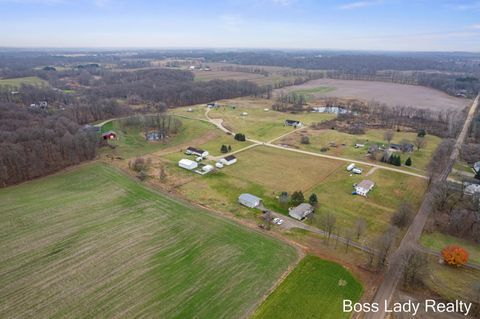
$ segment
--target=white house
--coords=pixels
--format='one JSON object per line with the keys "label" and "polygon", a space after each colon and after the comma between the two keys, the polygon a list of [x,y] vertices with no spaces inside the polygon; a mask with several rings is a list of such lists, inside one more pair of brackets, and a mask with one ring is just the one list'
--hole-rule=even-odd
{"label": "white house", "polygon": [[188,147],[185,152],[185,154],[190,155],[194,155],[199,156],[205,158],[209,155],[209,152],[201,149],[199,149],[192,147]]}
{"label": "white house", "polygon": [[192,170],[197,168],[198,166],[197,162],[187,159],[181,159],[178,163],[179,167],[181,167],[188,170]]}
{"label": "white house", "polygon": [[244,193],[245,194],[241,194],[238,199],[239,203],[250,208],[254,208],[259,206],[260,205],[262,200],[259,198],[255,196],[250,194]]}
{"label": "white house", "polygon": [[374,185],[375,185],[373,181],[368,180],[364,180],[354,186],[356,194],[366,197],[367,197],[368,192],[373,189]]}
{"label": "white house", "polygon": [[237,158],[233,155],[228,155],[230,156],[227,156],[220,160],[221,163],[228,166],[229,165],[231,165],[237,162]]}
{"label": "white house", "polygon": [[307,203],[302,203],[296,207],[292,208],[289,209],[289,215],[294,218],[298,220],[302,220],[308,216],[308,215],[312,214],[314,210],[313,206]]}

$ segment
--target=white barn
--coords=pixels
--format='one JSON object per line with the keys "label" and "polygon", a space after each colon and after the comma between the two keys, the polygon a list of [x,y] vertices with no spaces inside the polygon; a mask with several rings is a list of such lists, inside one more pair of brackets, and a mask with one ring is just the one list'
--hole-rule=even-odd
{"label": "white barn", "polygon": [[178,162],[178,166],[188,170],[192,170],[197,168],[198,167],[198,163],[194,161],[187,159],[182,159]]}
{"label": "white barn", "polygon": [[190,155],[194,155],[199,156],[205,158],[209,155],[209,152],[204,150],[193,147],[188,147],[185,152],[185,154]]}

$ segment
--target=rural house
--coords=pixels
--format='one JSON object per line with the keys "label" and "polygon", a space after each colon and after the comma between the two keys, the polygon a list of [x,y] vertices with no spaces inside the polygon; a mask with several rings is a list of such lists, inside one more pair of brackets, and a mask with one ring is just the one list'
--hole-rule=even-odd
{"label": "rural house", "polygon": [[299,121],[295,120],[285,120],[285,126],[288,126],[299,127],[303,126],[303,123]]}
{"label": "rural house", "polygon": [[114,131],[111,130],[103,133],[102,134],[102,138],[103,140],[107,140],[116,139],[117,135]]}
{"label": "rural house", "polygon": [[375,185],[373,181],[368,180],[364,180],[359,183],[355,185],[354,184],[355,192],[355,193],[362,196],[367,197],[368,192],[373,189],[374,185]]}
{"label": "rural house", "polygon": [[187,159],[182,159],[178,162],[178,166],[188,170],[192,170],[197,168],[198,167],[198,163],[194,161]]}
{"label": "rural house", "polygon": [[302,220],[308,216],[308,215],[312,214],[314,210],[313,206],[307,203],[302,203],[296,207],[292,208],[289,209],[289,215],[294,218],[298,220]]}
{"label": "rural house", "polygon": [[227,156],[220,160],[221,163],[228,166],[229,165],[231,165],[237,162],[237,158],[233,155],[228,155],[230,156]]}
{"label": "rural house", "polygon": [[246,193],[239,195],[238,202],[241,204],[250,208],[254,208],[260,206],[262,200],[259,198],[253,195]]}
{"label": "rural house", "polygon": [[185,154],[190,155],[194,155],[206,158],[209,154],[209,152],[201,149],[199,149],[192,147],[188,147],[185,152]]}
{"label": "rural house", "polygon": [[410,153],[414,151],[414,145],[410,143],[405,143],[403,144],[390,144],[390,149],[398,151],[406,152]]}

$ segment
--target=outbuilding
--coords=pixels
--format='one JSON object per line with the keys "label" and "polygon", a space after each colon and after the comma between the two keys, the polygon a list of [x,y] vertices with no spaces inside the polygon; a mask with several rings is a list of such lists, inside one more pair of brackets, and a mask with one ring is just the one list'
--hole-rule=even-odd
{"label": "outbuilding", "polygon": [[303,125],[303,123],[299,121],[295,120],[287,120],[289,119],[285,120],[285,126],[302,127]]}
{"label": "outbuilding", "polygon": [[238,202],[241,204],[250,208],[254,208],[260,206],[262,200],[259,198],[253,195],[246,193],[239,195]]}
{"label": "outbuilding", "polygon": [[229,155],[225,157],[220,161],[220,162],[225,165],[231,165],[237,162],[237,158],[233,155]]}
{"label": "outbuilding", "polygon": [[355,188],[355,193],[362,196],[367,197],[368,192],[372,190],[375,184],[373,181],[368,180],[364,180],[354,186]]}
{"label": "outbuilding", "polygon": [[204,150],[193,147],[188,147],[185,152],[185,154],[190,155],[194,155],[199,156],[205,158],[209,155],[209,152]]}
{"label": "outbuilding", "polygon": [[109,140],[116,139],[117,135],[114,131],[111,130],[103,133],[102,132],[102,136],[103,140]]}
{"label": "outbuilding", "polygon": [[289,215],[294,218],[298,220],[302,220],[308,216],[313,213],[314,209],[313,206],[307,203],[302,203],[296,207],[292,208],[289,209]]}
{"label": "outbuilding", "polygon": [[179,167],[181,167],[188,170],[192,170],[197,168],[198,167],[198,163],[194,161],[187,159],[181,159],[178,163]]}

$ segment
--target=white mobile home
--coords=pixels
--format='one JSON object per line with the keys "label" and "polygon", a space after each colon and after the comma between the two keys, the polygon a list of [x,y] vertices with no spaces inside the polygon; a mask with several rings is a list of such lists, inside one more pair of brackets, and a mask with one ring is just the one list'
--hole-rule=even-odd
{"label": "white mobile home", "polygon": [[209,152],[201,149],[198,149],[194,147],[188,147],[185,152],[185,154],[190,155],[194,155],[205,158],[209,155]]}
{"label": "white mobile home", "polygon": [[239,203],[250,208],[254,208],[259,206],[261,203],[261,199],[255,196],[250,194],[244,193],[245,194],[241,194],[238,199]]}
{"label": "white mobile home", "polygon": [[367,180],[363,180],[355,186],[355,193],[362,196],[367,197],[368,192],[373,189],[374,185],[375,185],[373,181]]}
{"label": "white mobile home", "polygon": [[221,163],[228,166],[229,165],[231,165],[237,162],[237,158],[235,156],[231,155],[230,155],[228,156],[227,156],[220,160]]}

